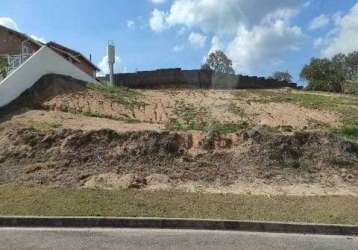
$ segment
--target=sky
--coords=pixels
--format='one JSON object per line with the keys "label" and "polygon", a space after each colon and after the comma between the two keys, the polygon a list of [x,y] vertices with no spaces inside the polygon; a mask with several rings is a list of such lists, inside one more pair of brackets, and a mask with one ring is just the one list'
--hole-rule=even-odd
{"label": "sky", "polygon": [[92,55],[92,59],[105,73],[109,70],[106,64],[106,46],[110,40],[116,45],[117,61],[115,68],[117,72],[131,72],[139,70],[151,70],[161,68],[173,68],[194,69],[199,68],[209,53],[218,49],[224,51],[233,62],[233,66],[237,73],[248,75],[269,76],[276,71],[289,71],[297,82],[302,68],[313,57],[330,57],[338,53],[349,53],[358,49],[358,0],[352,0],[147,0],[98,0],[0,0],[0,24],[10,27],[44,41],[55,41],[78,51],[87,56]]}

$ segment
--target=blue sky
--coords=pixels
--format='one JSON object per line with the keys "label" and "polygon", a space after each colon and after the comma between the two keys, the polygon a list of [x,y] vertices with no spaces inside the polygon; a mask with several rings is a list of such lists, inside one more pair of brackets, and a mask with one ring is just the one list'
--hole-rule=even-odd
{"label": "blue sky", "polygon": [[0,13],[0,23],[15,26],[20,31],[48,41],[56,41],[79,51],[86,55],[92,54],[93,62],[100,64],[105,55],[106,45],[109,40],[116,44],[119,60],[116,69],[122,71],[148,70],[159,68],[180,67],[188,69],[199,67],[208,53],[216,49],[221,49],[233,59],[235,68],[239,73],[266,76],[277,70],[289,70],[297,80],[302,66],[309,61],[311,57],[328,57],[340,52],[348,53],[358,48],[358,0],[352,0],[183,0],[137,0],[133,1],[115,0],[96,1],[87,0],[1,0]]}

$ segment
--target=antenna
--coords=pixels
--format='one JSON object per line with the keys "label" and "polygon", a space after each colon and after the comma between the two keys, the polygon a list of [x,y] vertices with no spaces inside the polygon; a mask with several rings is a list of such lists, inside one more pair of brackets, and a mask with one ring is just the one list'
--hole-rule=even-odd
{"label": "antenna", "polygon": [[107,53],[108,63],[109,67],[109,71],[110,85],[113,86],[114,84],[114,73],[115,55],[115,46],[113,42],[108,42]]}

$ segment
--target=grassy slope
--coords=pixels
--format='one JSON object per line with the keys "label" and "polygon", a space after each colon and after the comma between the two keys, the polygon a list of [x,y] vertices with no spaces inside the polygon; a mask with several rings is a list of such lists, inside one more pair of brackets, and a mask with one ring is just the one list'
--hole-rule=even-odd
{"label": "grassy slope", "polygon": [[[333,131],[346,139],[358,139],[358,99],[356,96],[342,95],[336,95],[331,93],[303,91],[294,91],[282,92],[267,90],[249,90],[247,91],[237,91],[233,92],[233,99],[237,98],[244,97],[253,102],[266,103],[270,102],[283,103],[291,103],[311,109],[316,109],[337,112],[340,116],[340,120],[342,124],[339,128]],[[202,131],[214,130],[224,134],[238,132],[249,127],[251,125],[245,121],[238,124],[226,124],[219,121],[213,121],[209,122],[210,119],[208,111],[203,107],[194,107],[182,101],[175,104],[174,115],[181,119],[171,119],[166,126],[168,130],[204,130]],[[125,105],[129,108],[141,106],[146,104],[137,100],[141,94],[136,91],[124,88],[98,87],[89,86],[93,90],[100,91],[113,100]],[[240,107],[233,106],[229,108],[233,114],[242,117],[244,116]]]}
{"label": "grassy slope", "polygon": [[[342,124],[338,129],[332,131],[347,139],[358,139],[358,99],[356,96],[342,95],[336,95],[331,93],[304,91],[287,91],[287,92],[267,90],[249,90],[247,91],[233,91],[233,99],[240,99],[244,98],[251,102],[266,103],[272,102],[281,103],[291,103],[311,109],[316,109],[337,112],[340,116],[340,120]],[[210,131],[214,130],[222,134],[239,132],[253,125],[246,121],[241,122],[237,124],[229,123],[222,123],[219,121],[212,121],[206,107],[195,107],[182,101],[177,102],[174,108],[174,116],[167,122],[166,127],[169,130],[181,130],[185,131],[189,130]],[[121,87],[112,87],[89,85],[87,86],[92,90],[100,92],[113,101],[124,105],[129,109],[145,106],[147,104],[139,99],[144,96],[141,92]],[[83,115],[89,116],[106,118],[124,121],[130,123],[136,123],[141,122],[125,117],[108,117],[98,113],[83,113]],[[241,117],[245,116],[240,107],[233,106],[229,108],[233,114]]]}
{"label": "grassy slope", "polygon": [[276,196],[270,197],[264,196],[217,194],[158,192],[128,191],[112,191],[36,188],[22,188],[11,186],[1,186],[0,191],[0,215],[45,215],[72,216],[118,216],[151,217],[201,218],[224,219],[259,220],[327,223],[335,223],[358,224],[358,197],[340,197],[336,196],[312,197]]}
{"label": "grassy slope", "polygon": [[338,113],[340,117],[340,122],[343,124],[338,128],[333,131],[346,139],[358,139],[358,97],[346,95],[336,95],[331,93],[303,91],[293,91],[285,93],[267,90],[251,90],[244,92],[237,92],[234,94],[238,98],[243,97],[255,102],[266,103],[270,102],[279,103],[291,103],[308,108],[321,110],[332,111]]}

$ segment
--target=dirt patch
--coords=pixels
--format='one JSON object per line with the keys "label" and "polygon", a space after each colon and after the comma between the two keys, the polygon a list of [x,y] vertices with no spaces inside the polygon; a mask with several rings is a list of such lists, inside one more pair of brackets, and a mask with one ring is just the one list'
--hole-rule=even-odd
{"label": "dirt patch", "polygon": [[165,175],[161,174],[154,174],[150,175],[145,178],[135,174],[129,174],[121,175],[114,173],[107,173],[105,174],[101,174],[90,177],[88,181],[87,180],[83,186],[84,188],[97,189],[107,189],[111,190],[130,189],[141,189],[145,188],[151,190],[156,190],[160,189],[165,190],[170,188],[171,181],[169,177]]}
{"label": "dirt patch", "polygon": [[128,188],[141,188],[150,190],[175,188],[211,192],[227,192],[253,192],[257,190],[277,192],[282,188],[286,193],[309,192],[305,188],[307,184],[319,193],[346,190],[348,194],[354,193],[358,185],[357,143],[345,141],[329,132],[339,125],[339,114],[310,107],[315,105],[303,106],[293,102],[284,102],[280,96],[289,98],[290,90],[274,91],[275,103],[270,96],[264,102],[257,98],[272,92],[258,93],[241,90],[224,91],[212,90],[144,90],[138,91],[122,88],[110,88],[88,85],[70,78],[59,76],[46,76],[14,102],[2,109],[0,129],[0,184],[13,183],[24,185],[40,185],[103,188],[107,189]]}
{"label": "dirt patch", "polygon": [[[188,182],[200,182],[228,186],[238,181],[247,182],[261,180],[264,184],[273,185],[317,184],[328,187],[334,187],[338,185],[335,181],[338,176],[344,184],[357,187],[358,165],[357,159],[358,149],[358,144],[344,141],[334,136],[323,133],[308,133],[285,135],[273,135],[263,129],[259,129],[255,132],[249,131],[239,136],[225,138],[231,140],[230,147],[221,148],[220,143],[215,143],[215,147],[208,150],[202,148],[202,143],[195,145],[192,138],[186,134],[148,131],[120,133],[110,130],[87,131],[64,129],[63,128],[47,131],[41,131],[31,128],[16,128],[3,130],[0,142],[0,184],[15,182],[22,184],[60,186],[82,186],[95,176],[110,173],[118,175],[134,174],[142,179],[144,184],[148,183],[165,182],[162,175],[167,176],[169,182],[175,185]],[[109,176],[109,181],[103,183],[116,183],[117,177]]]}
{"label": "dirt patch", "polygon": [[108,173],[106,174],[101,174],[94,176],[93,176],[84,184],[84,188],[85,188],[108,189],[110,190],[113,189],[115,190],[122,189],[138,188],[136,189],[143,188],[146,184],[146,180],[137,176],[133,174],[128,174],[121,176],[115,173]]}
{"label": "dirt patch", "polygon": [[90,117],[83,115],[57,111],[31,110],[27,110],[20,114],[13,115],[11,119],[3,124],[3,126],[10,127],[32,127],[41,124],[57,124],[59,127],[67,129],[74,129],[72,130],[80,129],[85,131],[105,129],[109,129],[114,130],[118,132],[141,131],[146,130],[151,130],[156,131],[165,130],[164,125],[151,123],[128,123],[124,121],[120,121],[111,119],[94,117]]}
{"label": "dirt patch", "polygon": [[[185,128],[191,130],[205,130],[212,123],[219,122],[225,125],[230,125],[245,122],[253,125],[260,124],[273,127],[282,126],[289,126],[297,130],[302,129],[313,130],[322,129],[322,127],[317,128],[317,124],[325,125],[323,127],[336,127],[338,123],[338,115],[332,112],[306,108],[290,103],[261,103],[251,96],[251,92],[240,90],[146,90],[135,91],[123,88],[110,88],[88,85],[82,82],[66,77],[50,75],[43,78],[14,102],[1,110],[9,113],[27,108],[48,111],[55,111],[90,117],[107,119],[129,124],[136,124],[144,130],[149,123],[152,127],[163,128],[168,128],[168,123],[176,120],[178,124],[173,129]],[[280,91],[280,95],[284,96],[288,94]]]}

